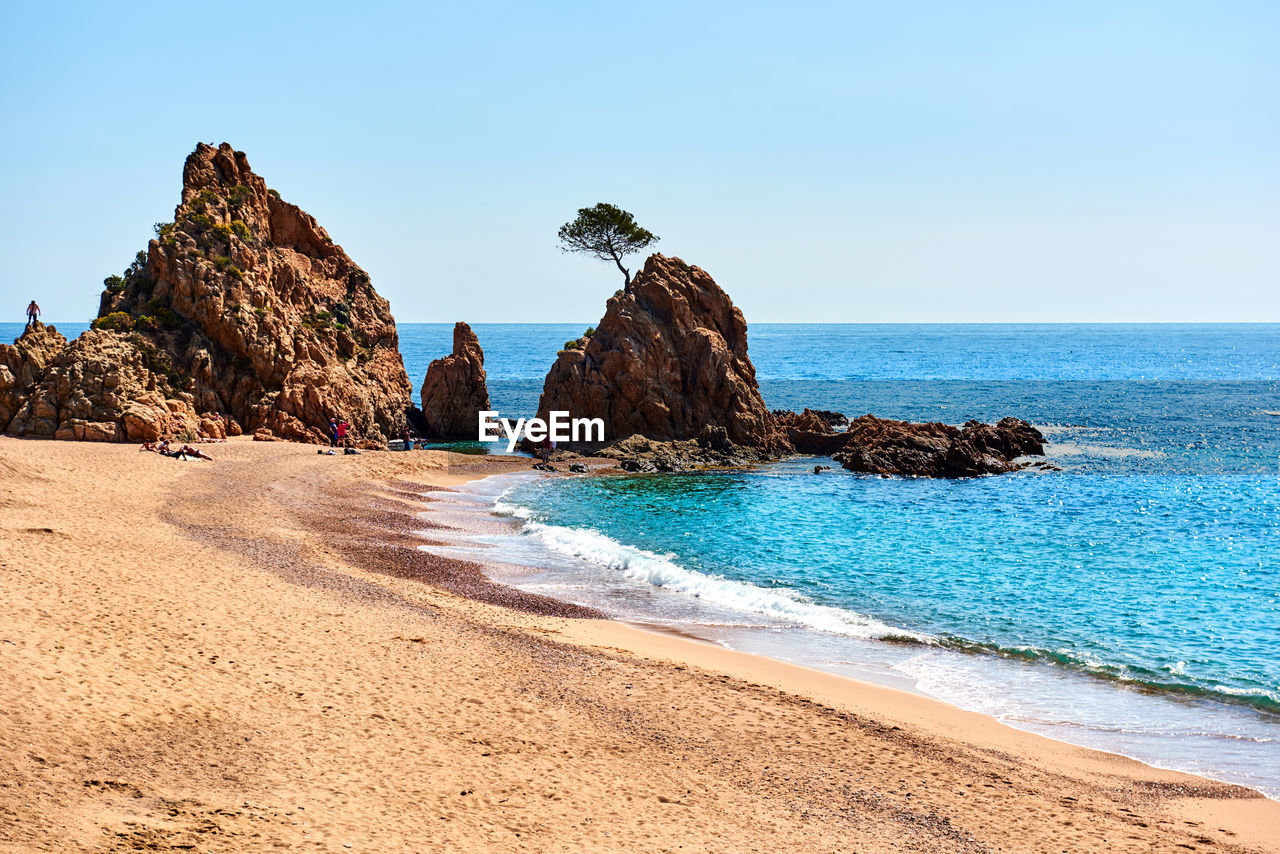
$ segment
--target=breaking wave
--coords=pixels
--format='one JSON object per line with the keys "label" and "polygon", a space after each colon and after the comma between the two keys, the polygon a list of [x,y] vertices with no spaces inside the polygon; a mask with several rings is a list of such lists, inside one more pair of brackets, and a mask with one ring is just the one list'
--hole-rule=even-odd
{"label": "breaking wave", "polygon": [[790,626],[798,626],[850,637],[926,643],[934,642],[931,637],[887,625],[872,618],[844,609],[819,604],[787,588],[768,588],[690,569],[679,565],[671,554],[663,555],[625,544],[590,528],[573,528],[548,524],[535,520],[530,510],[499,500],[493,509],[500,514],[515,517],[523,523],[522,533],[554,553],[586,561],[621,574],[633,581],[692,597],[717,606],[764,616]]}

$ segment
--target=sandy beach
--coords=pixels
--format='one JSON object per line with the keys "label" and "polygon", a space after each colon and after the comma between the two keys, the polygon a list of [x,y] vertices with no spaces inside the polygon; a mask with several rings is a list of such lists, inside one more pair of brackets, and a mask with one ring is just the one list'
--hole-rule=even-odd
{"label": "sandy beach", "polygon": [[424,452],[327,457],[311,446],[238,440],[205,446],[215,462],[179,462],[123,445],[0,439],[3,512],[0,545],[0,851],[863,851],[1279,851],[1280,804],[1248,790],[1049,740],[930,699],[601,619],[589,611],[494,585],[473,565],[416,550],[435,524],[419,492],[528,466],[530,461]]}

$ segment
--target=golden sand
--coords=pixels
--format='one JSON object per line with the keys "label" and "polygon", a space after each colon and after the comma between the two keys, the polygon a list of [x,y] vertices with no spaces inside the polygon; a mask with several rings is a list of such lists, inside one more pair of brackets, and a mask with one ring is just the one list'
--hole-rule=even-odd
{"label": "golden sand", "polygon": [[551,616],[558,606],[487,584],[471,565],[422,557],[407,529],[429,504],[414,501],[418,485],[446,486],[525,462],[453,457],[434,452],[327,457],[306,446],[238,441],[208,447],[216,462],[178,462],[124,446],[0,439],[0,573],[0,851],[851,851],[1280,851],[1280,805],[1253,792],[1031,735],[930,699],[602,620]]}

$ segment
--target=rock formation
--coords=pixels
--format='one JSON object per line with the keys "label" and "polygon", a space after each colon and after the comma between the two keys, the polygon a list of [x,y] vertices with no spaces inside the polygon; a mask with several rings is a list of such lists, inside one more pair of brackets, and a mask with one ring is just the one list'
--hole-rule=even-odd
{"label": "rock formation", "polygon": [[154,368],[155,351],[147,351],[118,333],[91,329],[59,351],[26,391],[26,399],[7,427],[11,435],[95,441],[149,441],[164,437],[197,435],[201,420],[186,399],[172,397]]}
{"label": "rock formation", "polygon": [[23,409],[29,397],[31,389],[57,355],[67,344],[65,337],[58,333],[55,327],[36,321],[25,328],[23,334],[12,344],[0,344],[0,432],[6,430],[16,414]]}
{"label": "rock formation", "polygon": [[829,456],[842,448],[848,436],[843,432],[836,432],[835,427],[844,428],[849,422],[842,414],[821,410],[812,410],[807,408],[799,414],[790,411],[776,410],[772,414],[794,448],[799,453]]}
{"label": "rock formation", "polygon": [[217,148],[201,143],[185,162],[182,195],[173,223],[157,225],[157,236],[123,276],[108,277],[95,327],[24,380],[0,377],[0,416],[14,410],[5,428],[12,435],[130,440],[199,433],[210,435],[264,430],[285,439],[326,443],[329,417],[345,418],[357,443],[374,446],[399,430],[411,400],[411,388],[399,353],[396,329],[387,301],[374,292],[368,277],[307,213],[284,201],[251,170],[244,154],[224,143]]}
{"label": "rock formation", "polygon": [[830,456],[851,472],[954,478],[1003,473],[1020,468],[1014,461],[1018,457],[1044,454],[1043,435],[1026,421],[1006,417],[993,426],[972,420],[960,428],[938,423],[921,424],[876,418],[870,414],[851,421],[843,442],[840,450]]}
{"label": "rock formation", "polygon": [[1007,417],[993,425],[971,420],[960,428],[938,423],[917,423],[883,419],[868,414],[850,422],[840,413],[806,409],[803,413],[776,410],[773,415],[798,452],[832,457],[848,470],[863,473],[954,478],[1006,472],[1024,467],[1014,462],[1017,458],[1044,454],[1044,436],[1024,420]]}
{"label": "rock formation", "polygon": [[729,443],[751,451],[758,458],[790,452],[789,445],[760,396],[754,368],[747,354],[747,326],[741,312],[707,273],[676,258],[654,254],[627,288],[608,300],[605,314],[591,336],[560,352],[546,378],[539,406],[540,418],[555,410],[565,410],[574,418],[603,418],[606,441],[610,444],[638,435],[652,441],[696,440],[706,427],[722,427]]}
{"label": "rock formation", "polygon": [[483,353],[476,335],[465,322],[457,322],[454,329],[452,354],[432,361],[428,368],[421,391],[422,407],[421,419],[427,436],[446,439],[476,439],[478,435],[478,412],[490,409],[490,400],[487,388]]}

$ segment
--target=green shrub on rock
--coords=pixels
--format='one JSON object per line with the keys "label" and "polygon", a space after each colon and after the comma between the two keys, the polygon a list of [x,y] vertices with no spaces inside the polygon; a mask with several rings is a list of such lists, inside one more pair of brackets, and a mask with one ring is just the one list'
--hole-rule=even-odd
{"label": "green shrub on rock", "polygon": [[241,207],[252,199],[252,191],[248,186],[242,185],[236,185],[229,190],[228,199],[231,206],[235,208]]}
{"label": "green shrub on rock", "polygon": [[134,327],[134,320],[127,312],[116,311],[95,319],[91,323],[91,328],[119,332],[130,332]]}

